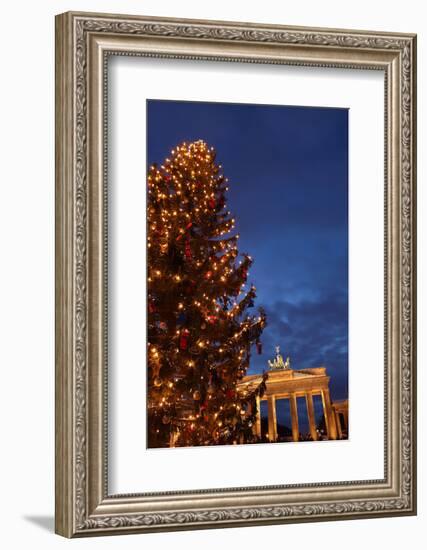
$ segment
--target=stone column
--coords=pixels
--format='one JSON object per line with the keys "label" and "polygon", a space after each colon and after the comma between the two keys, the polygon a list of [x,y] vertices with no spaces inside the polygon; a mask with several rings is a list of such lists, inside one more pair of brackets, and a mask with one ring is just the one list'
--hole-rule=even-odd
{"label": "stone column", "polygon": [[348,433],[348,409],[346,409],[343,414],[344,416],[344,420],[345,428],[347,431]]}
{"label": "stone column", "polygon": [[299,433],[298,418],[298,414],[296,396],[295,394],[291,394],[289,398],[291,415],[292,429],[292,435],[293,441],[299,441]]}
{"label": "stone column", "polygon": [[338,437],[340,439],[342,439],[342,429],[341,425],[340,414],[338,410],[335,410],[335,417],[337,429]]}
{"label": "stone column", "polygon": [[328,434],[328,438],[333,440],[337,439],[337,430],[335,418],[330,399],[329,388],[322,390],[322,399],[325,418],[325,422]]}
{"label": "stone column", "polygon": [[256,420],[254,426],[253,425],[254,431],[254,435],[261,437],[261,401],[259,396],[257,396],[256,399],[256,405],[257,409]]}
{"label": "stone column", "polygon": [[306,401],[307,409],[309,424],[310,434],[311,436],[314,441],[318,439],[316,428],[315,415],[314,413],[313,396],[310,390],[306,394]]}
{"label": "stone column", "polygon": [[277,426],[276,411],[276,407],[275,396],[268,396],[267,400],[268,402],[268,433],[270,441],[276,441],[277,435]]}

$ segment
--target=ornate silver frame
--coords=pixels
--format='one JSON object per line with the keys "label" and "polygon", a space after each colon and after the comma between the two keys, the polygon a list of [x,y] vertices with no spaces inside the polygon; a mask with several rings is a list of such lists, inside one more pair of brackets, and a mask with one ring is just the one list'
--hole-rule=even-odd
{"label": "ornate silver frame", "polygon": [[[416,514],[416,378],[416,230],[415,203],[416,36],[410,34],[339,30],[83,13],[66,13],[56,17],[56,512],[56,532],[66,537],[310,521],[406,515]],[[110,496],[107,489],[106,417],[105,270],[105,175],[106,59],[108,55],[134,55],[257,63],[292,64],[322,67],[366,68],[385,71],[385,169],[386,288],[385,305],[386,335],[385,398],[385,479],[356,482],[311,484]]]}

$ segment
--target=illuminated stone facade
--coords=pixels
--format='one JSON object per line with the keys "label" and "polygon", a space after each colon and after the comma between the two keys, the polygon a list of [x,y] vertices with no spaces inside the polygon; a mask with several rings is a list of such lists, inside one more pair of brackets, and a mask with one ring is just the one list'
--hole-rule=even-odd
{"label": "illuminated stone facade", "polygon": [[333,402],[332,407],[335,414],[337,427],[338,438],[348,438],[348,400],[341,400]]}
{"label": "illuminated stone facade", "polygon": [[[276,441],[278,437],[276,411],[276,400],[281,399],[288,399],[290,407],[292,431],[292,438],[295,442],[300,440],[300,433],[298,415],[297,398],[301,397],[305,398],[309,428],[309,434],[312,440],[319,440],[319,434],[316,423],[313,401],[313,397],[317,395],[321,396],[327,434],[327,438],[333,440],[347,437],[348,429],[348,402],[344,401],[332,404],[330,396],[329,385],[330,378],[327,374],[325,367],[296,370],[289,368],[271,368],[266,383],[266,391],[262,398],[258,398],[257,407],[258,411],[257,420],[254,426],[254,433],[261,438],[261,401],[267,401],[268,407],[268,441]],[[238,390],[243,393],[257,386],[262,381],[262,375],[248,375],[239,383]]]}

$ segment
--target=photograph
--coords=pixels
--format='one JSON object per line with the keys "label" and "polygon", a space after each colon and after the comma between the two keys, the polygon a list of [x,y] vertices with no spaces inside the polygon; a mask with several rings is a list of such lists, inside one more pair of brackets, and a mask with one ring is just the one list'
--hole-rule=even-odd
{"label": "photograph", "polygon": [[348,154],[349,110],[344,108],[164,100],[147,99],[147,326],[141,326],[141,336],[147,336],[147,383],[147,448],[159,448],[349,440],[348,357]]}

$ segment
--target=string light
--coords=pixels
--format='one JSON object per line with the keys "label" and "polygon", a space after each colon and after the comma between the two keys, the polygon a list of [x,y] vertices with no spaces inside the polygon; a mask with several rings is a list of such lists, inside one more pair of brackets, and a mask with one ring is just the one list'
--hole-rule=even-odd
{"label": "string light", "polygon": [[[246,255],[244,261],[238,262],[237,240],[241,236],[232,234],[236,221],[226,206],[225,193],[229,189],[220,164],[215,164],[215,149],[200,141],[184,142],[172,149],[163,164],[153,165],[149,168],[147,179],[148,191],[148,224],[147,247],[150,269],[148,278],[148,331],[150,350],[148,354],[150,368],[148,404],[149,410],[149,430],[163,446],[169,445],[170,435],[174,434],[174,445],[190,444],[194,437],[203,445],[225,442],[236,443],[244,436],[239,432],[249,416],[239,402],[243,399],[251,399],[255,388],[239,398],[236,391],[237,378],[245,374],[249,364],[248,359],[251,344],[259,335],[265,322],[263,316],[242,318],[249,300],[244,292],[247,269],[239,270],[236,264],[248,266],[253,259]],[[237,411],[241,411],[234,424],[230,423]],[[249,291],[251,300],[255,291],[252,286]],[[188,439],[189,428],[193,435]],[[156,410],[163,411],[157,417]]]}

